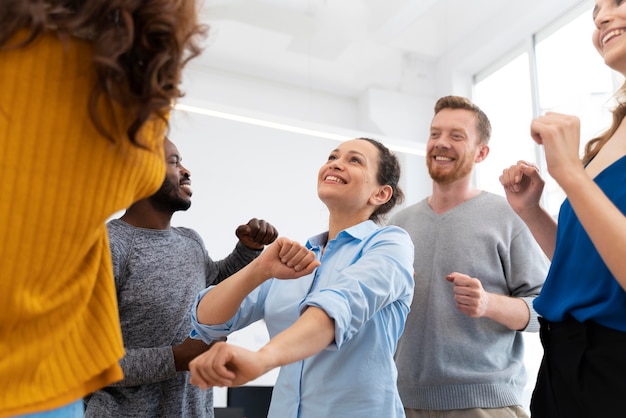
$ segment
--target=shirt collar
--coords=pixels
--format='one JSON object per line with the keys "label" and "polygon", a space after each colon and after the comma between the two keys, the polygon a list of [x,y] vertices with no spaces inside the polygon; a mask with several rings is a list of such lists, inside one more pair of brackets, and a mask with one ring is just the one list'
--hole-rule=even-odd
{"label": "shirt collar", "polygon": [[[377,224],[371,220],[367,220],[343,230],[339,232],[336,239],[339,239],[345,236],[349,236],[355,239],[361,240],[379,228]],[[328,239],[328,231],[314,236],[309,239],[306,244],[307,248],[323,247],[326,243]]]}

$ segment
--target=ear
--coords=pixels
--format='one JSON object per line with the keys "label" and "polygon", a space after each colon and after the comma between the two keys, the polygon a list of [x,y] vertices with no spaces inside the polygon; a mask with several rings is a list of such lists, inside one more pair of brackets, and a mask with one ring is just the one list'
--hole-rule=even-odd
{"label": "ear", "polygon": [[375,193],[369,198],[369,203],[376,206],[381,206],[388,202],[391,198],[393,194],[393,188],[389,185],[383,185],[379,186]]}
{"label": "ear", "polygon": [[488,145],[486,144],[480,144],[479,146],[479,150],[475,159],[475,163],[478,163],[482,161],[486,158],[489,153],[490,150]]}

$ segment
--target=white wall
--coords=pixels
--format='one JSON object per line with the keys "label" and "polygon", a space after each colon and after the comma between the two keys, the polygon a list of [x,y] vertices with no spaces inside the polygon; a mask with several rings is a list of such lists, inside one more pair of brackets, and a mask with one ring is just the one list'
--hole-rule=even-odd
{"label": "white wall", "polygon": [[[316,190],[318,170],[327,159],[329,153],[338,145],[338,141],[301,134],[194,113],[175,111],[172,116],[170,138],[177,146],[183,159],[183,165],[190,170],[193,190],[192,205],[188,211],[175,213],[172,225],[191,227],[201,234],[212,259],[221,259],[231,252],[236,242],[235,228],[254,217],[265,219],[277,227],[281,235],[303,242],[309,237],[327,229],[327,210],[318,198]],[[430,184],[423,156],[397,153],[402,164],[403,176],[401,183],[407,197],[403,207],[430,194]],[[254,349],[259,348],[269,339],[262,324],[256,324],[251,328],[234,334],[229,341]],[[276,381],[276,370],[250,384],[271,385]],[[215,406],[226,406],[225,389],[215,389]],[[367,136],[386,142],[388,138],[369,133],[341,131],[342,135]],[[282,118],[282,122],[298,123],[298,121]]]}
{"label": "white wall", "polygon": [[[197,229],[206,240],[207,247],[212,255],[222,257],[231,251],[236,241],[234,233],[236,227],[254,217],[265,219],[277,227],[282,235],[301,241],[327,229],[327,210],[317,197],[316,189],[317,173],[331,151],[338,145],[339,141],[300,134],[192,113],[175,111],[172,117],[170,138],[177,146],[183,158],[183,165],[191,171],[193,193],[191,210],[175,214],[172,222],[176,225],[185,225]],[[401,161],[403,174],[401,185],[407,196],[405,204],[413,203],[427,195],[431,191],[423,156],[396,152]],[[386,138],[356,131],[354,137],[365,135],[385,142]]]}

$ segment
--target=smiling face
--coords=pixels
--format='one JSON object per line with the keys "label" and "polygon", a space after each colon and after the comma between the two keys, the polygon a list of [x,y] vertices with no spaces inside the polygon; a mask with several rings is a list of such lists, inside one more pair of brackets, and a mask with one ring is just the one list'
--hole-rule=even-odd
{"label": "smiling face", "polygon": [[436,182],[442,184],[450,184],[458,180],[469,177],[475,163],[483,160],[489,151],[487,145],[479,143],[475,114],[469,110],[444,108],[434,115],[432,120],[429,139],[427,145],[427,155],[426,162],[430,176]]}
{"label": "smiling face", "polygon": [[166,212],[173,212],[181,210],[187,210],[191,204],[192,189],[191,188],[190,173],[181,163],[182,159],[179,154],[178,150],[172,142],[166,139],[164,147],[166,162],[166,177],[160,189],[148,199],[156,209]]}
{"label": "smiling face", "polygon": [[318,176],[318,196],[327,206],[330,210],[339,209],[360,215],[365,214],[366,220],[376,208],[389,200],[390,186],[380,186],[377,179],[379,160],[379,152],[376,146],[365,140],[354,139],[343,143],[331,152],[326,163],[320,168]]}
{"label": "smiling face", "polygon": [[608,66],[626,76],[626,1],[620,0],[597,0],[593,12],[593,17],[595,28],[592,39],[594,45]]}

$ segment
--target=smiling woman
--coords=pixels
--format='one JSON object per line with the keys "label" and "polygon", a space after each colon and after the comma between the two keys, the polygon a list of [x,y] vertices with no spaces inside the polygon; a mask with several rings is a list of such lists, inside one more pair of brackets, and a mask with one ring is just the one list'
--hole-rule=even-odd
{"label": "smiling woman", "polygon": [[[544,252],[552,261],[542,292],[533,305],[541,317],[541,331],[544,353],[531,403],[532,417],[568,417],[609,416],[621,408],[621,398],[626,388],[623,377],[626,372],[626,362],[621,348],[626,342],[626,265],[622,262],[626,247],[626,194],[624,174],[626,170],[626,105],[623,100],[626,90],[625,84],[619,89],[619,99],[613,111],[613,122],[606,132],[587,142],[583,157],[579,156],[581,130],[579,117],[551,111],[534,119],[530,127],[532,139],[543,148],[548,171],[568,197],[561,205],[557,223],[539,203],[544,184],[536,165],[522,161],[504,170],[500,178],[511,206],[528,225]],[[608,66],[626,77],[626,37],[621,33],[626,24],[626,3],[614,0],[597,0],[593,12],[593,44]]]}
{"label": "smiling woman", "polygon": [[[318,195],[329,210],[328,231],[310,238],[305,246],[281,237],[247,267],[219,284],[201,292],[192,311],[195,332],[207,342],[219,339],[260,319],[265,319],[271,339],[259,351],[253,351],[227,343],[217,343],[214,349],[196,358],[190,365],[193,383],[201,387],[241,385],[277,367],[282,367],[273,392],[269,417],[304,417],[362,415],[393,417],[404,416],[395,381],[397,374],[393,358],[397,341],[402,332],[413,292],[412,244],[406,232],[396,227],[380,227],[373,221],[388,212],[402,197],[399,185],[400,168],[396,157],[379,142],[368,139],[355,139],[343,143],[333,150],[318,172]],[[390,343],[372,345],[370,341],[386,341]],[[374,386],[369,384],[374,378],[378,383]]]}

